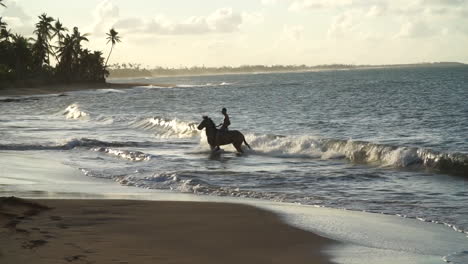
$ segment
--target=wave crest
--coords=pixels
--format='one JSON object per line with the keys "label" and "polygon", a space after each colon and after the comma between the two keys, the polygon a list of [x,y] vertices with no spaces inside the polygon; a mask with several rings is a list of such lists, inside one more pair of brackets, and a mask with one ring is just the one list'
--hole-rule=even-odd
{"label": "wave crest", "polygon": [[107,142],[93,139],[83,138],[80,139],[74,139],[68,140],[61,144],[4,144],[0,144],[0,150],[16,150],[20,151],[35,150],[70,150],[79,147],[90,147],[88,148],[97,147],[118,147],[135,146],[139,144],[135,142]]}
{"label": "wave crest", "polygon": [[63,115],[65,115],[67,119],[75,119],[73,120],[80,119],[87,119],[89,118],[89,114],[85,112],[80,109],[78,104],[75,103],[70,105],[64,110]]}
{"label": "wave crest", "polygon": [[138,151],[133,151],[116,149],[110,148],[101,147],[97,147],[92,149],[94,151],[104,153],[124,159],[131,161],[147,161],[151,159],[152,155],[148,154]]}
{"label": "wave crest", "polygon": [[157,136],[163,138],[191,138],[196,136],[201,133],[198,131],[196,123],[191,122],[187,122],[176,119],[170,119],[155,117],[151,118],[145,119],[136,123],[136,127],[153,130],[155,131]]}
{"label": "wave crest", "polygon": [[390,167],[403,168],[415,168],[428,169],[448,173],[464,175],[468,175],[468,154],[460,153],[445,153],[423,148],[400,146],[394,146],[361,141],[344,140],[334,139],[323,139],[311,136],[289,137],[270,135],[258,135],[250,134],[245,137],[254,150],[250,153],[286,158],[310,158],[333,159],[346,159],[352,162],[359,163],[367,163]]}

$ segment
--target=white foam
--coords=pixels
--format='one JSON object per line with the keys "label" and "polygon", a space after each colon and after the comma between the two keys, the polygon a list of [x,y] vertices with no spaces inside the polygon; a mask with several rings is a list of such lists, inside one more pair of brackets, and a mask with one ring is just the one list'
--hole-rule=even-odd
{"label": "white foam", "polygon": [[143,86],[136,86],[132,88],[138,88],[153,89],[167,89],[174,88],[174,86],[166,86],[150,85],[147,85]]}
{"label": "white foam", "polygon": [[64,110],[63,115],[65,115],[67,119],[87,119],[89,118],[89,114],[85,112],[80,109],[78,104],[76,103],[70,105]]}
{"label": "white foam", "polygon": [[232,85],[232,83],[226,82],[223,82],[219,83],[214,83],[196,84],[182,84],[176,85],[176,87],[183,88],[200,87],[208,87],[223,86],[227,86]]}
{"label": "white foam", "polygon": [[270,135],[264,135],[246,134],[246,141],[249,143],[253,150],[252,153],[271,156],[284,158],[289,157],[301,157],[320,158],[323,154],[320,150],[319,145],[317,138],[309,136],[291,137],[282,137]]}
{"label": "white foam", "polygon": [[151,159],[152,155],[148,154],[138,151],[133,151],[125,150],[110,148],[101,147],[97,147],[92,149],[93,151],[105,153],[114,156],[124,159],[132,161],[147,161]]}
{"label": "white foam", "polygon": [[155,117],[153,118],[149,118],[135,123],[135,126],[141,128],[154,130],[156,132],[156,136],[162,138],[191,138],[196,136],[200,134],[197,128],[195,123],[182,121],[177,119],[168,119]]}
{"label": "white foam", "polygon": [[[120,94],[126,93],[126,91],[122,89],[104,88],[100,89],[85,90],[81,90],[66,92],[65,94],[69,95],[82,94],[100,94],[117,93],[122,93]],[[131,88],[130,86],[129,88]]]}
{"label": "white foam", "polygon": [[385,166],[398,168],[413,167],[429,168],[437,170],[448,171],[462,174],[468,170],[468,155],[461,153],[441,153],[427,149],[413,147],[385,145],[362,141],[327,139],[311,136],[282,136],[259,134],[246,134],[246,140],[254,149],[248,153],[254,154],[285,158],[310,158],[333,159],[346,159],[352,162],[361,163],[368,163],[380,166]]}

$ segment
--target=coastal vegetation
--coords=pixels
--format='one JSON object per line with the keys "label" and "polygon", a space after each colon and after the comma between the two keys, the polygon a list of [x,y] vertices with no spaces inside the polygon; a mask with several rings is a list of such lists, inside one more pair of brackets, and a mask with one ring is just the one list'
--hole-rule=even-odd
{"label": "coastal vegetation", "polygon": [[[104,83],[109,73],[104,62],[104,57],[102,51],[92,51],[83,47],[83,43],[88,42],[88,34],[81,33],[78,27],[74,27],[70,30],[62,24],[60,20],[44,14],[39,15],[32,37],[27,37],[13,32],[5,21],[0,16],[0,87],[8,87],[35,86],[48,84],[75,83]],[[115,44],[121,41],[117,31],[112,28],[108,34],[108,39],[112,44],[111,53]],[[4,3],[0,0],[0,8],[7,8]],[[109,61],[110,52],[107,59]]]}
{"label": "coastal vegetation", "polygon": [[400,64],[392,65],[364,65],[342,64],[314,65],[316,66],[300,65],[245,65],[237,67],[228,66],[216,67],[210,67],[200,66],[173,68],[165,67],[158,67],[150,68],[149,66],[145,67],[138,63],[119,63],[113,64],[108,67],[111,78],[149,77],[167,76],[198,75],[234,74],[264,73],[287,72],[302,72],[328,70],[348,70],[357,69],[380,68],[413,67],[453,66],[462,65],[462,63],[452,62],[436,62],[434,63]]}

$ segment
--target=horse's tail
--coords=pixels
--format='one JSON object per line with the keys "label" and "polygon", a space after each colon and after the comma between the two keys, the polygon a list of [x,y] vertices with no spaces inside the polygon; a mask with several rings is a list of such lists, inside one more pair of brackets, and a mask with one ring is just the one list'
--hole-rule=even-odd
{"label": "horse's tail", "polygon": [[251,149],[250,145],[246,142],[245,137],[244,138],[243,143],[250,149]]}

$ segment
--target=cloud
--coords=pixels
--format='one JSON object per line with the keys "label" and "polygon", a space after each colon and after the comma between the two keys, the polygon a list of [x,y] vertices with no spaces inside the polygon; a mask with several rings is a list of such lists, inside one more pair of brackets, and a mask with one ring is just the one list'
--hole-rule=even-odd
{"label": "cloud", "polygon": [[223,8],[217,10],[206,18],[208,24],[212,31],[217,32],[232,32],[237,30],[242,22],[242,17],[238,12],[233,12],[232,8]]}
{"label": "cloud", "polygon": [[121,29],[137,29],[141,27],[144,23],[143,19],[134,17],[130,18],[126,18],[118,20],[114,25],[114,27]]}
{"label": "cloud", "polygon": [[261,0],[261,3],[264,5],[273,5],[278,3],[278,0]]}
{"label": "cloud", "polygon": [[411,22],[413,21],[406,21],[401,27],[400,31],[396,34],[395,38],[422,38],[434,36],[434,35],[438,33],[433,29],[431,28],[425,23],[421,21]]}
{"label": "cloud", "polygon": [[457,6],[468,4],[468,1],[466,0],[422,0],[421,3],[423,5],[428,5],[426,4],[432,5]]}
{"label": "cloud", "polygon": [[382,5],[374,5],[370,7],[366,14],[367,17],[378,17],[384,14],[387,10],[387,6],[384,4],[380,4]]}
{"label": "cloud", "polygon": [[341,37],[350,33],[352,33],[356,26],[359,20],[355,18],[360,16],[360,14],[357,14],[356,11],[349,11],[341,14],[333,18],[333,21],[329,28],[327,33],[328,37]]}
{"label": "cloud", "polygon": [[292,26],[285,25],[283,28],[283,32],[286,37],[291,40],[297,41],[303,38],[304,28],[302,25],[298,25]]}
{"label": "cloud", "polygon": [[349,0],[294,0],[289,6],[289,10],[292,11],[296,11],[309,10],[325,8],[333,8],[344,7],[353,5],[357,1]]}
{"label": "cloud", "polygon": [[31,35],[34,30],[33,24],[32,17],[27,14],[24,10],[22,6],[19,5],[17,1],[11,0],[9,1],[5,1],[6,8],[4,8],[1,14],[3,21],[7,23],[8,27],[12,29],[12,32],[21,34],[26,35]]}
{"label": "cloud", "polygon": [[246,20],[252,21],[260,18],[254,14],[246,13],[241,14],[237,12],[234,12],[232,8],[221,8],[206,16],[192,16],[178,22],[174,22],[161,15],[152,19],[132,18],[125,18],[117,20],[114,25],[116,29],[122,30],[128,34],[136,33],[143,34],[178,35],[188,35],[214,33],[229,33],[238,31],[241,25]]}
{"label": "cloud", "polygon": [[244,12],[240,15],[242,15],[242,26],[247,25],[256,25],[261,24],[265,21],[265,17],[262,13],[258,12]]}
{"label": "cloud", "polygon": [[99,3],[96,7],[93,12],[94,21],[91,30],[94,34],[102,34],[108,31],[118,20],[120,11],[118,7],[108,0],[106,0]]}

